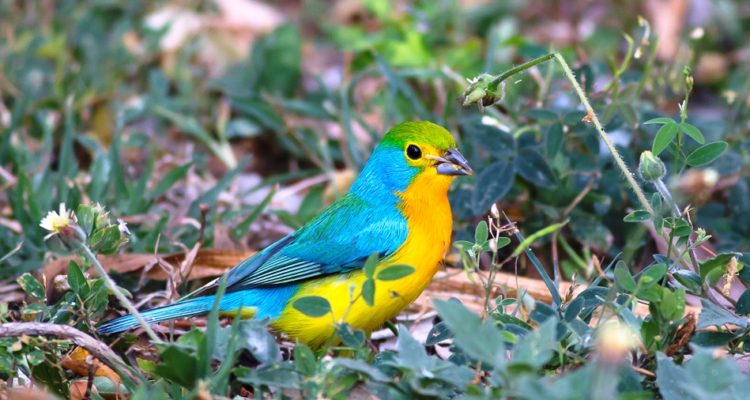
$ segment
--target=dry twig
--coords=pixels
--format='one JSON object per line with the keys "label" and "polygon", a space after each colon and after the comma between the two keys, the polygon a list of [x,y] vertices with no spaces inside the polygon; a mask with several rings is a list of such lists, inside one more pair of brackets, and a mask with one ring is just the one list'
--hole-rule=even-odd
{"label": "dry twig", "polygon": [[41,336],[51,336],[71,341],[78,346],[83,348],[105,364],[130,380],[134,382],[140,381],[129,366],[115,353],[104,343],[81,331],[71,326],[55,324],[35,322],[13,322],[0,325],[0,337]]}

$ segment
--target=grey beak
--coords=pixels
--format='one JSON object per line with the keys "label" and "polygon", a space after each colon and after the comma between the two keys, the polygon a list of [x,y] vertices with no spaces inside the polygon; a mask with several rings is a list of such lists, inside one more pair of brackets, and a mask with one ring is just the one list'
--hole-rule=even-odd
{"label": "grey beak", "polygon": [[436,168],[438,174],[453,176],[459,176],[472,175],[473,171],[464,156],[457,150],[451,147],[444,156],[436,159]]}

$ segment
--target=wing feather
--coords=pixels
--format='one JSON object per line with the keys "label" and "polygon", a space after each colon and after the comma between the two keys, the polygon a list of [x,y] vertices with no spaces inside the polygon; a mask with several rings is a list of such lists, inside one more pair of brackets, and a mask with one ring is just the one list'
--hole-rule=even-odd
{"label": "wing feather", "polygon": [[[365,261],[371,254],[376,253],[382,258],[390,255],[398,249],[405,240],[408,233],[406,221],[394,204],[385,204],[373,205],[351,195],[347,194],[329,207],[317,217],[299,230],[275,243],[239,264],[228,272],[227,291],[235,291],[247,288],[287,285],[331,274],[348,272],[362,267]],[[190,297],[217,287],[219,280],[215,280],[197,291],[190,294]]]}

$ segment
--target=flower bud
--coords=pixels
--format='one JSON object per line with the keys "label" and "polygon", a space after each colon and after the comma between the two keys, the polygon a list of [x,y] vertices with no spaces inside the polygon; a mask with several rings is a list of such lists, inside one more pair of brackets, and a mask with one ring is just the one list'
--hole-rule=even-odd
{"label": "flower bud", "polygon": [[662,161],[650,151],[645,151],[641,153],[639,167],[639,172],[642,179],[648,182],[653,182],[662,179],[666,173],[666,167]]}
{"label": "flower bud", "polygon": [[494,78],[492,75],[486,74],[482,74],[472,79],[468,80],[469,85],[464,92],[464,98],[463,105],[467,106],[478,102],[480,106],[488,106],[493,104],[500,100],[497,94],[489,87]]}
{"label": "flower bud", "polygon": [[694,79],[692,75],[691,74],[691,70],[689,67],[685,67],[683,71],[683,74],[685,82],[686,90],[688,93],[692,91],[694,84]]}
{"label": "flower bud", "polygon": [[493,218],[498,219],[500,218],[500,213],[496,203],[493,203],[490,210],[491,214]]}

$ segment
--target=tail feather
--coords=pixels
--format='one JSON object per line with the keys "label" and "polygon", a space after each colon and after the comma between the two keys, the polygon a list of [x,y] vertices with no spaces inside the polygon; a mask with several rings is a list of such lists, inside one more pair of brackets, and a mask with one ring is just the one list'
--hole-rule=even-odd
{"label": "tail feather", "polygon": [[[141,314],[147,323],[156,323],[179,318],[196,316],[208,313],[212,309],[214,297],[201,297],[156,308],[141,312]],[[111,334],[125,331],[136,327],[140,324],[132,314],[128,314],[109,321],[97,327],[97,332],[101,334]]]}
{"label": "tail feather", "polygon": [[[226,312],[248,307],[256,308],[255,318],[276,318],[282,311],[291,297],[296,291],[296,286],[291,285],[282,287],[249,289],[227,293],[222,297],[219,306],[219,311]],[[206,314],[212,309],[215,299],[214,295],[187,299],[168,305],[144,311],[140,313],[148,323],[156,323],[179,318],[190,317]],[[99,334],[112,334],[122,332],[136,327],[140,324],[133,315],[125,315],[103,323],[96,329]]]}

